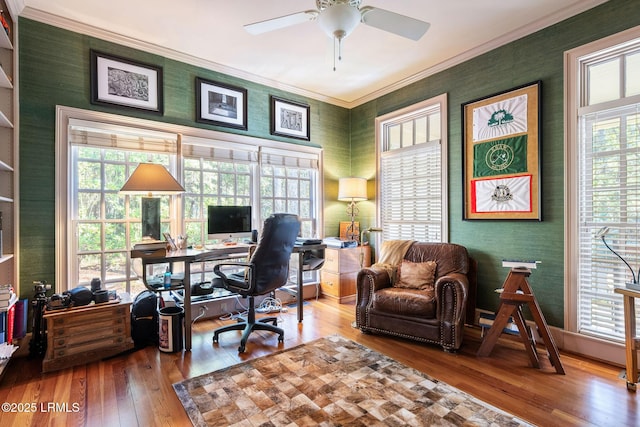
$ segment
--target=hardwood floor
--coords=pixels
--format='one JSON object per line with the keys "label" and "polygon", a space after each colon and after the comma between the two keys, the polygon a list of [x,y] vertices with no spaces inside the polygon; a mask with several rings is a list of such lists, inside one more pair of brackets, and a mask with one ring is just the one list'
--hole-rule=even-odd
{"label": "hardwood floor", "polygon": [[288,348],[331,334],[338,334],[378,351],[535,424],[542,426],[640,426],[638,411],[638,394],[627,391],[624,380],[618,378],[621,368],[560,352],[566,375],[557,375],[546,358],[542,357],[543,369],[528,368],[528,358],[521,343],[508,337],[501,338],[489,358],[477,358],[475,354],[481,342],[479,329],[468,327],[462,349],[456,354],[445,353],[438,347],[377,335],[364,335],[351,326],[354,316],[354,306],[347,304],[340,305],[326,299],[305,303],[303,324],[297,323],[295,307],[281,314],[281,324],[285,329],[285,343],[278,346],[276,335],[264,332],[252,333],[245,354],[237,354],[239,336],[232,332],[220,335],[220,344],[212,345],[212,330],[222,322],[216,320],[199,321],[194,324],[193,347],[191,352],[167,354],[150,347],[94,363],[45,374],[41,374],[41,360],[24,357],[13,360],[0,385],[0,402],[7,402],[20,412],[0,411],[0,426],[189,426],[190,422],[172,388],[173,383],[249,359],[266,355],[279,348]]}

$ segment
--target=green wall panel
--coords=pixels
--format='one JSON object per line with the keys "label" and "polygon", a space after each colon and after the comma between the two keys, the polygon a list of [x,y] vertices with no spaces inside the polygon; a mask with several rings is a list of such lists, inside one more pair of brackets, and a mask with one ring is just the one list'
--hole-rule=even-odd
{"label": "green wall panel", "polygon": [[[328,193],[326,197],[332,204],[337,196],[337,186],[330,185],[336,178],[350,173],[349,110],[198,67],[58,28],[21,17],[19,38],[20,102],[20,259],[21,295],[31,297],[33,280],[55,281],[55,109],[57,105],[88,109],[194,127],[204,128],[306,145],[318,146],[326,150],[325,163],[329,185],[324,185],[334,194]],[[90,53],[91,49],[163,67],[164,115],[116,107],[91,105],[90,100]],[[195,123],[195,77],[201,77],[246,88],[248,92],[248,130],[244,131]],[[276,95],[287,99],[309,103],[311,110],[311,142],[271,136],[269,122],[269,95]],[[326,216],[329,225],[338,220]],[[338,216],[345,215],[337,211]]]}
{"label": "green wall panel", "polygon": [[[502,258],[536,259],[543,262],[531,275],[530,281],[548,323],[562,328],[564,321],[564,188],[563,55],[565,51],[589,42],[640,24],[636,0],[612,0],[596,8],[496,49],[361,106],[352,109],[352,133],[353,159],[368,159],[368,154],[375,150],[374,129],[374,118],[443,93],[448,94],[449,192],[449,240],[466,246],[479,263],[478,307],[495,310],[499,302],[493,290],[501,286],[507,272],[501,265]],[[461,105],[466,102],[538,80],[542,80],[542,181],[543,221],[462,221],[462,135]]]}

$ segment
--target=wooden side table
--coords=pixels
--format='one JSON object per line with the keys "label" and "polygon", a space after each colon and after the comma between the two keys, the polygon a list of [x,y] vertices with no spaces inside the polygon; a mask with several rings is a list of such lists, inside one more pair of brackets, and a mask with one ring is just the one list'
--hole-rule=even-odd
{"label": "wooden side table", "polygon": [[500,298],[500,306],[493,324],[483,341],[477,353],[481,357],[489,355],[510,318],[513,317],[524,345],[533,367],[540,368],[538,357],[533,336],[525,321],[522,309],[523,304],[527,304],[534,319],[549,354],[550,361],[558,374],[565,374],[564,369],[560,360],[558,350],[536,299],[526,278],[532,273],[528,268],[512,268],[504,283]]}
{"label": "wooden side table", "polygon": [[629,391],[636,391],[636,384],[638,380],[637,352],[640,348],[640,339],[636,337],[636,325],[635,298],[640,298],[640,291],[624,288],[615,288],[614,292],[622,295],[623,299],[625,326],[626,371],[626,384]]}

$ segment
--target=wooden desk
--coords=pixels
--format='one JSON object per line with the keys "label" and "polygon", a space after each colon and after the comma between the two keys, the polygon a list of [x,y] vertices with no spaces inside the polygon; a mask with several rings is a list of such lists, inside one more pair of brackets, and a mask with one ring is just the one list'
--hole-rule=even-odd
{"label": "wooden desk", "polygon": [[[131,251],[131,258],[142,258],[143,280],[146,286],[147,281],[146,274],[148,265],[152,264],[184,262],[184,279],[182,285],[174,285],[168,290],[184,290],[184,310],[185,320],[184,324],[185,332],[185,350],[190,352],[192,345],[191,302],[190,265],[194,263],[209,261],[239,258],[245,257],[248,253],[249,244],[226,245],[221,244],[208,247],[202,250],[186,249],[164,252],[156,252],[146,255],[140,251]],[[292,252],[298,254],[297,295],[298,321],[303,322],[303,287],[304,253],[325,248],[324,244],[316,245],[295,245]],[[166,289],[152,289],[156,291],[162,291]]]}
{"label": "wooden desk", "polygon": [[500,306],[493,324],[483,341],[476,356],[488,356],[492,350],[508,321],[511,316],[518,327],[519,333],[533,367],[540,368],[538,357],[533,336],[525,322],[522,310],[522,305],[527,303],[549,354],[550,361],[558,374],[565,374],[559,355],[558,350],[527,279],[532,272],[528,269],[520,269],[512,268],[504,283],[500,297]]}
{"label": "wooden desk", "polygon": [[625,330],[626,367],[626,378],[627,390],[635,392],[638,379],[637,352],[640,348],[640,339],[636,337],[636,325],[635,298],[640,298],[640,291],[624,288],[615,288],[614,292],[622,295],[624,308]]}

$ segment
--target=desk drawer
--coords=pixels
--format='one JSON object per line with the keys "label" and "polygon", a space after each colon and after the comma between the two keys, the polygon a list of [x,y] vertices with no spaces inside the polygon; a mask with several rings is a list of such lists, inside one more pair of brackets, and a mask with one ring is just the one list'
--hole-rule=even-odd
{"label": "desk drawer", "polygon": [[357,272],[339,274],[322,271],[321,274],[321,289],[323,294],[328,296],[337,298],[341,300],[345,297],[356,295],[356,288]]}

